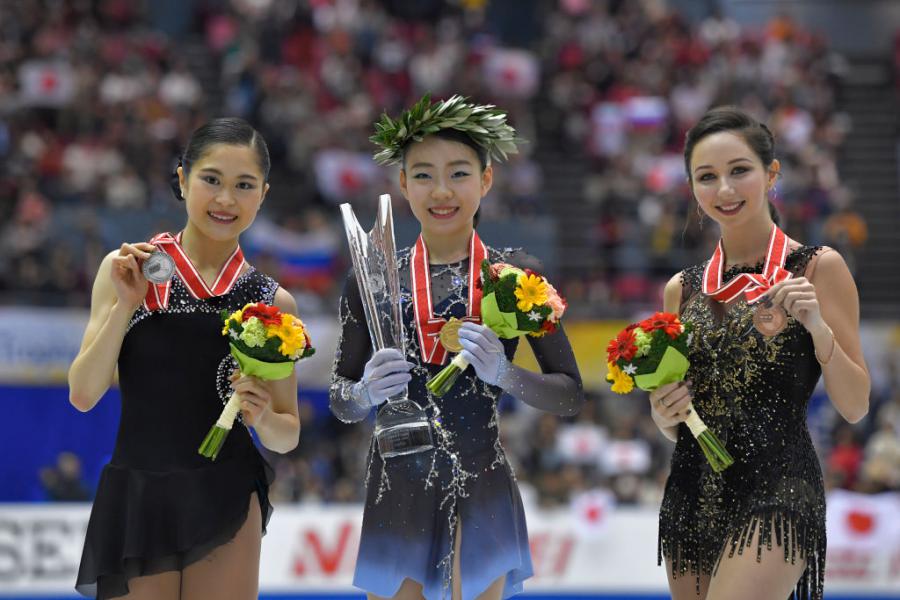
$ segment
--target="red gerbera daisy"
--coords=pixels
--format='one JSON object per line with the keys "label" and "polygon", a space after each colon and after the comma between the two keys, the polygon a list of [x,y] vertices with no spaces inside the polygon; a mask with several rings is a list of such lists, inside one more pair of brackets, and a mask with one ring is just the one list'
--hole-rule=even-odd
{"label": "red gerbera daisy", "polygon": [[682,325],[677,315],[672,313],[658,312],[638,324],[647,334],[651,334],[655,330],[663,330],[674,341],[682,331]]}
{"label": "red gerbera daisy", "polygon": [[245,309],[242,315],[242,320],[245,321],[254,316],[266,325],[281,325],[281,317],[278,307],[266,305],[265,303],[260,302]]}
{"label": "red gerbera daisy", "polygon": [[608,363],[616,363],[620,358],[627,361],[631,360],[634,356],[638,349],[636,345],[634,332],[630,329],[626,329],[619,333],[616,338],[611,341],[607,347]]}

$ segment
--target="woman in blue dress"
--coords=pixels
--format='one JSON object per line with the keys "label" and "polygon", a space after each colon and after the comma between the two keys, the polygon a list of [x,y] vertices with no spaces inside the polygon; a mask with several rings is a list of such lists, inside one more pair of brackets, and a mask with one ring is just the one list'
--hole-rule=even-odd
{"label": "woman in blue dress", "polygon": [[[406,356],[394,348],[374,352],[355,278],[350,276],[340,303],[342,334],[335,362],[330,393],[331,410],[344,422],[360,422],[390,396],[407,389],[409,397],[425,408],[433,425],[434,450],[383,459],[373,442],[369,454],[366,501],[354,585],[368,591],[368,598],[423,598],[500,599],[522,592],[524,580],[533,574],[523,508],[516,481],[499,438],[498,401],[503,391],[536,408],[560,415],[575,415],[583,402],[582,384],[571,347],[562,328],[546,336],[528,338],[543,373],[524,370],[511,363],[519,340],[502,340],[480,323],[476,289],[481,257],[537,270],[536,260],[519,250],[497,249],[482,243],[475,230],[481,200],[491,188],[493,172],[491,160],[514,150],[514,131],[505,122],[506,114],[492,107],[474,106],[457,97],[399,117],[408,127],[392,136],[381,128],[379,163],[400,163],[400,187],[422,229],[415,246],[398,251]],[[461,353],[471,364],[448,394],[437,398],[427,391],[425,383],[440,371],[447,357],[436,336],[439,329],[451,316],[465,321],[460,330]],[[491,111],[495,117],[472,127],[484,111]]]}

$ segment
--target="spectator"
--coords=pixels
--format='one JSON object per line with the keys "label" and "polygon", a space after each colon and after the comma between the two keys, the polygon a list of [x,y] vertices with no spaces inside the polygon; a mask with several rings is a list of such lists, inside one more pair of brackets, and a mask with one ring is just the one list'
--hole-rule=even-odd
{"label": "spectator", "polygon": [[862,467],[861,477],[862,481],[862,491],[873,493],[888,491],[900,491],[900,440],[894,431],[892,425],[889,421],[883,420],[877,431],[869,438],[865,448],[865,457]]}
{"label": "spectator", "polygon": [[40,479],[48,499],[52,501],[65,502],[83,502],[91,499],[91,494],[82,479],[82,465],[78,456],[70,452],[63,452],[58,455],[56,465],[43,468],[40,472]]}
{"label": "spectator", "polygon": [[832,480],[840,487],[846,489],[855,489],[863,459],[863,449],[858,441],[854,430],[849,424],[841,423],[834,435],[835,444],[828,457],[827,464],[827,469]]}

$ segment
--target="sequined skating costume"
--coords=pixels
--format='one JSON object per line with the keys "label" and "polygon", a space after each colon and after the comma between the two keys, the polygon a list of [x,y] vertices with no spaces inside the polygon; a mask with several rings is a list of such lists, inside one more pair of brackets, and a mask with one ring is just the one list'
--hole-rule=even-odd
{"label": "sequined skating costume", "polygon": [[199,455],[198,448],[211,425],[215,423],[230,392],[228,377],[235,366],[226,338],[222,334],[221,310],[234,311],[251,302],[273,303],[277,282],[252,268],[240,276],[229,293],[205,300],[195,299],[175,276],[168,308],[152,312],[139,307],[130,320],[118,360],[121,407],[120,426],[110,463],[104,467],[89,521],[76,589],[85,595],[107,598],[127,594],[127,581],[133,577],[183,569],[233,537],[245,522],[252,493],[257,491],[264,529],[271,512],[267,491],[274,474],[253,443],[249,431],[237,421],[215,462]]}
{"label": "sequined skating costume", "polygon": [[[809,332],[791,316],[781,334],[767,339],[752,324],[753,309],[742,298],[725,306],[701,294],[704,265],[696,265],[683,271],[681,318],[694,324],[695,334],[690,354],[691,367],[686,377],[693,383],[693,403],[700,417],[720,438],[736,461],[720,475],[711,471],[699,447],[686,427],[680,427],[660,513],[659,530],[659,553],[671,561],[675,576],[712,574],[721,556],[744,551],[760,555],[766,546],[783,553],[786,561],[806,560],[807,567],[792,597],[818,599],[822,597],[826,543],[824,485],[821,471],[806,423],[807,404],[821,373]],[[802,247],[791,252],[784,266],[796,276],[802,276],[818,248]],[[762,264],[752,268],[731,268],[724,274],[723,283],[741,272],[762,272]],[[750,547],[756,531],[756,543]]]}
{"label": "sequined skating costume", "polygon": [[[497,577],[506,576],[503,598],[522,592],[523,581],[532,575],[527,529],[519,491],[499,439],[497,402],[503,390],[478,380],[472,368],[466,370],[449,393],[438,399],[426,391],[425,383],[443,367],[422,361],[417,337],[410,284],[409,249],[398,251],[407,360],[415,364],[408,390],[409,397],[425,407],[430,419],[439,418],[440,426],[433,428],[436,450],[383,460],[374,445],[370,448],[365,509],[354,585],[381,596],[393,597],[406,577],[422,584],[427,600],[450,596],[449,580],[453,558],[452,550],[457,521],[461,519],[462,532],[461,563],[463,599],[477,598]],[[356,404],[349,388],[362,377],[364,366],[373,351],[355,279],[350,277],[341,303],[342,335],[336,360],[331,393],[332,412],[347,423],[363,420],[371,411]],[[545,403],[550,411],[562,406],[577,407],[583,398],[577,367],[565,333],[561,331],[541,338],[528,338],[544,374],[523,372],[506,390],[516,397],[529,394],[530,403]],[[435,315],[447,318],[466,315],[468,259],[451,265],[430,265],[431,286]],[[522,253],[489,249],[489,260],[534,267],[533,259]],[[519,340],[503,340],[507,358],[512,358]]]}

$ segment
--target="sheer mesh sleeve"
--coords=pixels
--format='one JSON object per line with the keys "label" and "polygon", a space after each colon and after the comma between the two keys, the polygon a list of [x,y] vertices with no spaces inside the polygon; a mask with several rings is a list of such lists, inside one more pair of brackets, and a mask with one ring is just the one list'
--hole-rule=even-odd
{"label": "sheer mesh sleeve", "polygon": [[[500,378],[500,387],[514,397],[536,408],[556,414],[565,416],[577,414],[584,402],[583,385],[573,351],[561,323],[557,332],[540,337],[525,336],[529,342],[542,372],[538,373],[510,364]],[[543,272],[542,264],[537,258],[517,250],[509,256],[508,262],[520,268],[528,268],[538,272]]]}
{"label": "sheer mesh sleeve", "polygon": [[527,336],[532,349],[542,372],[538,373],[510,364],[501,375],[499,385],[512,396],[536,408],[559,415],[568,416],[577,414],[584,402],[584,394],[582,382],[575,358],[566,334],[561,326],[556,332],[539,338]]}
{"label": "sheer mesh sleeve", "polygon": [[365,365],[372,354],[372,345],[355,276],[352,269],[346,280],[339,306],[339,314],[341,325],[341,332],[335,356],[332,374],[329,397],[331,411],[343,422],[358,422],[367,417],[372,408],[362,401],[358,392],[358,384],[363,375]]}

